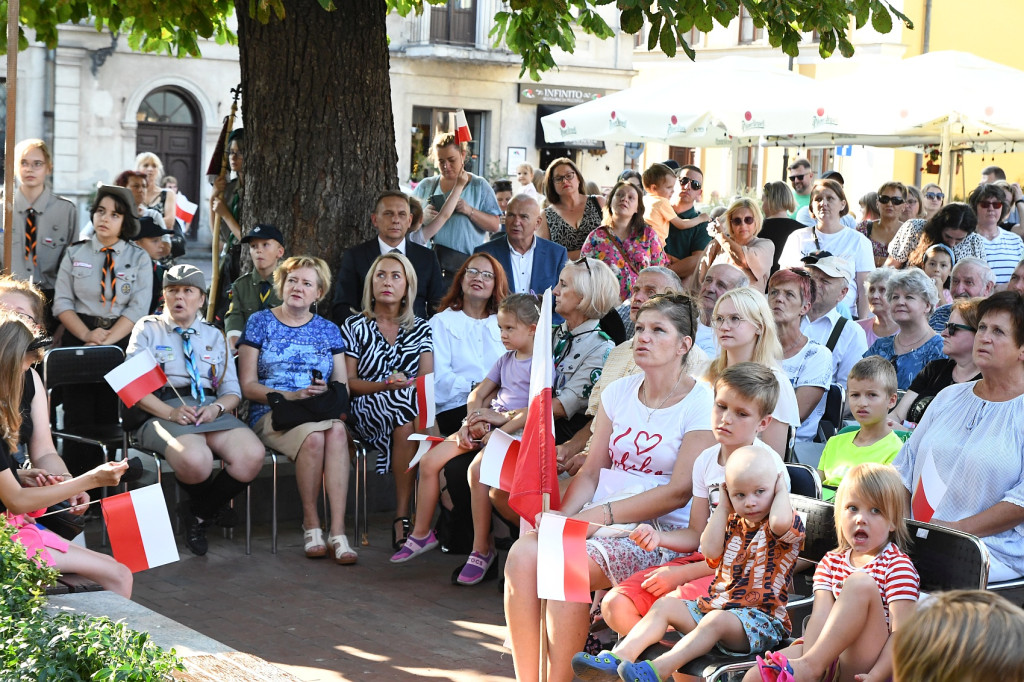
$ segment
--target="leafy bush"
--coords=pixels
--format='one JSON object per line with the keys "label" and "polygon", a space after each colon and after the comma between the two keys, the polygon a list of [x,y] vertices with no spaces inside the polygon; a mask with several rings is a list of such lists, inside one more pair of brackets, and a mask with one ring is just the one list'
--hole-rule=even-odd
{"label": "leafy bush", "polygon": [[155,645],[147,634],[134,631],[123,624],[104,617],[89,617],[72,614],[51,615],[45,611],[45,588],[56,581],[58,572],[54,569],[38,565],[28,557],[24,546],[12,539],[13,530],[4,517],[0,516],[0,658],[0,680],[24,680],[73,682],[86,680],[151,681],[170,679],[172,671],[184,669],[172,650],[168,653]]}

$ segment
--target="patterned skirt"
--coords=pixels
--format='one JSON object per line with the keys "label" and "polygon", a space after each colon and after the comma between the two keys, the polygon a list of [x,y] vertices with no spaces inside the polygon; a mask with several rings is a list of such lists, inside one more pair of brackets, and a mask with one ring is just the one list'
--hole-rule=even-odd
{"label": "patterned skirt", "polygon": [[347,424],[356,436],[366,444],[379,452],[376,467],[377,474],[386,474],[390,469],[393,431],[398,427],[413,421],[417,414],[414,388],[408,388],[395,391],[388,391],[358,396],[352,399],[351,413]]}

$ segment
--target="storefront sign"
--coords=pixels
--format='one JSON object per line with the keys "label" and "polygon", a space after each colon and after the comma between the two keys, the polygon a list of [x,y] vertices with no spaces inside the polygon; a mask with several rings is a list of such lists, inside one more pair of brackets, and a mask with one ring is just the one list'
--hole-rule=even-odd
{"label": "storefront sign", "polygon": [[566,86],[548,85],[530,83],[519,85],[518,102],[524,104],[559,105],[573,106],[597,99],[606,95],[608,90],[602,89]]}

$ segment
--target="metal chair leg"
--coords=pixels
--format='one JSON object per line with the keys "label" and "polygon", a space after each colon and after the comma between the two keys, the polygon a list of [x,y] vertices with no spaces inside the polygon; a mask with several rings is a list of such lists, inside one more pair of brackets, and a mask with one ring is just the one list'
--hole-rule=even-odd
{"label": "metal chair leg", "polygon": [[369,454],[367,449],[364,444],[361,448],[361,463],[359,475],[361,482],[361,494],[356,501],[362,508],[362,520],[360,530],[360,546],[369,546],[368,533],[368,526],[369,522],[368,513],[368,478],[367,471]]}
{"label": "metal chair leg", "polygon": [[251,539],[252,535],[251,512],[251,484],[246,487],[246,517],[245,522],[246,532],[245,543],[246,547],[245,552],[247,556],[251,554]]}
{"label": "metal chair leg", "polygon": [[271,450],[270,455],[272,463],[272,514],[271,537],[271,549],[273,555],[277,553],[278,530],[277,507],[278,465],[277,454]]}

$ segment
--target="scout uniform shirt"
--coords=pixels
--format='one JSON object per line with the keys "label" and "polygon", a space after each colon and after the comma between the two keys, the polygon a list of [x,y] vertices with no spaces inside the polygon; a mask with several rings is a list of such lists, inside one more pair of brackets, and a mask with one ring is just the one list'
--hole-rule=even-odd
{"label": "scout uniform shirt", "polygon": [[[171,317],[168,311],[157,315],[148,315],[141,318],[133,328],[126,354],[129,358],[148,348],[162,368],[170,385],[175,387],[181,395],[188,396],[192,384],[184,356],[182,336],[174,330],[179,326]],[[234,361],[229,356],[223,334],[214,326],[204,321],[202,315],[198,314],[190,326],[196,332],[189,336],[202,387],[207,394],[216,393],[217,397],[235,395],[242,398]]]}
{"label": "scout uniform shirt", "polygon": [[74,243],[61,263],[56,283],[53,310],[55,318],[65,311],[110,320],[123,316],[134,322],[148,313],[152,294],[153,262],[146,251],[133,243],[120,240],[113,244],[113,287],[104,283],[103,271],[106,258],[102,245],[94,235],[89,239]]}
{"label": "scout uniform shirt", "polygon": [[225,327],[228,337],[239,337],[244,330],[249,316],[258,311],[278,306],[282,303],[273,282],[273,277],[265,281],[270,286],[265,296],[261,295],[260,287],[263,282],[258,272],[254,269],[236,279],[232,286],[231,301],[230,306],[225,318]]}
{"label": "scout uniform shirt", "polygon": [[[59,265],[66,250],[75,239],[78,231],[76,207],[71,201],[53,194],[48,184],[34,203],[30,204],[21,191],[15,191],[12,233],[11,271],[17,279],[30,280],[43,290],[52,291],[55,287]],[[34,212],[35,234],[34,246],[27,253],[25,237],[29,208]],[[34,259],[30,254],[34,250]]]}

